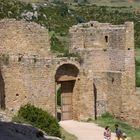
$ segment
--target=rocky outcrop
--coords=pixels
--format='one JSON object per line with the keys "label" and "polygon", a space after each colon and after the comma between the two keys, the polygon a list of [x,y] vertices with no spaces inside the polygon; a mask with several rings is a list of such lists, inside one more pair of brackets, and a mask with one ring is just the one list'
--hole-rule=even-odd
{"label": "rocky outcrop", "polygon": [[59,138],[53,137],[45,135],[43,132],[29,125],[25,125],[9,122],[0,122],[0,140],[62,140]]}

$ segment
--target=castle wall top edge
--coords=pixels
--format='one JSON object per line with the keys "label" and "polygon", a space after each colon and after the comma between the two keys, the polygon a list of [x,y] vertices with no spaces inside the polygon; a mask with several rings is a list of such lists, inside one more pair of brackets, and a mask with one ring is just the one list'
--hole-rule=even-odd
{"label": "castle wall top edge", "polygon": [[92,21],[85,23],[81,23],[73,26],[70,28],[70,32],[76,30],[86,30],[95,29],[93,28],[97,29],[101,29],[105,30],[103,29],[109,30],[110,29],[111,30],[116,29],[120,30],[118,29],[124,29],[128,27],[132,27],[131,28],[134,26],[133,22],[129,21],[124,22],[124,24],[120,24],[116,25],[109,23],[101,23],[97,21]]}

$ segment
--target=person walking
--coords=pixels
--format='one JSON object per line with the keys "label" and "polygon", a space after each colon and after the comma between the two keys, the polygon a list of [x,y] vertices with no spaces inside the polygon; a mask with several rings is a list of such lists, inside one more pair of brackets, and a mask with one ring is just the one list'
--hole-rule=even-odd
{"label": "person walking", "polygon": [[119,125],[117,124],[115,124],[115,130],[116,136],[116,140],[123,140],[122,131],[119,127]]}
{"label": "person walking", "polygon": [[104,135],[104,140],[111,140],[111,131],[109,127],[110,126],[106,126],[105,128]]}

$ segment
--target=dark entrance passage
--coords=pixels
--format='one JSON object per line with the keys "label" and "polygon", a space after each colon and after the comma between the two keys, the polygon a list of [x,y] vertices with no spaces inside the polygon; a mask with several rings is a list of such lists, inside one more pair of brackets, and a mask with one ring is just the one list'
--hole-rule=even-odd
{"label": "dark entrance passage", "polygon": [[74,65],[70,64],[64,64],[62,65],[58,68],[56,73],[55,78],[57,84],[60,85],[60,91],[61,93],[59,97],[61,99],[60,103],[61,101],[61,108],[60,106],[61,111],[61,118],[60,116],[60,113],[57,112],[57,114],[59,114],[59,119],[60,117],[61,119],[62,120],[69,120],[73,119],[73,106],[72,99],[74,92],[73,94],[73,90],[75,85],[76,78],[79,72],[78,68]]}

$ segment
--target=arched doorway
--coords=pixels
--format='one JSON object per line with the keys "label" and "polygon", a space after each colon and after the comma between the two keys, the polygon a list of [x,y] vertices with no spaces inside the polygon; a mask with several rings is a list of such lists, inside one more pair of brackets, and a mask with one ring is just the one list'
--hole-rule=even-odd
{"label": "arched doorway", "polygon": [[[61,108],[60,106],[61,113],[60,112],[59,114],[59,119],[61,118],[61,120],[69,120],[73,119],[73,108],[72,97],[74,89],[74,85],[75,85],[76,78],[79,72],[78,68],[75,65],[71,64],[64,64],[60,66],[59,66],[56,72],[55,79],[56,82],[59,88],[59,95],[61,102]],[[60,93],[61,91],[61,95]],[[58,102],[58,99],[57,100]],[[61,116],[60,115],[61,114]]]}

